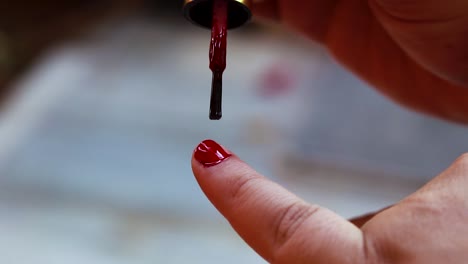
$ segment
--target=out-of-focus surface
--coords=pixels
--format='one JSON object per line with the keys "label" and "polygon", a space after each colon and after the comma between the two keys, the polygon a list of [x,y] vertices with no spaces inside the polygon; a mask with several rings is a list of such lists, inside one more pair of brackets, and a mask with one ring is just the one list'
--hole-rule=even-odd
{"label": "out-of-focus surface", "polygon": [[[10,96],[11,89],[7,87],[20,76],[29,70],[31,65],[35,63],[44,51],[61,43],[78,38],[105,20],[122,18],[132,14],[144,6],[144,0],[71,0],[67,1],[51,0],[34,1],[24,0],[17,0],[13,1],[0,1],[0,103]],[[151,0],[147,2],[156,2],[165,0]]]}
{"label": "out-of-focus surface", "polygon": [[468,149],[468,129],[409,112],[388,101],[335,64],[321,48],[301,38],[275,28],[254,28],[230,32],[229,40],[228,68],[225,74],[224,119],[218,122],[208,121],[208,108],[211,74],[208,68],[208,50],[209,32],[189,25],[179,16],[163,15],[157,12],[151,17],[136,15],[101,26],[82,38],[51,50],[22,78],[13,85],[17,92],[8,110],[1,113],[0,130],[0,262],[16,264],[37,263],[264,263],[235,234],[204,197],[191,174],[190,161],[192,150],[201,139],[210,138],[220,141],[260,171],[294,191],[306,200],[326,206],[347,217],[379,209],[397,201],[415,190],[450,164],[453,159]]}

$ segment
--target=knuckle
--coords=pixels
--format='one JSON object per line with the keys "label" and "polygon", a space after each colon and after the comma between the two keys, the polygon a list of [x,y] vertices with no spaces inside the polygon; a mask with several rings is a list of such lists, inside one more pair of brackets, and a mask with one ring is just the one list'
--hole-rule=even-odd
{"label": "knuckle", "polygon": [[237,201],[244,200],[246,196],[250,193],[254,185],[259,181],[263,180],[263,178],[257,175],[249,173],[245,173],[234,177],[234,178],[230,184],[231,186],[231,191],[230,196],[233,201]]}
{"label": "knuckle", "polygon": [[299,201],[292,204],[284,208],[283,212],[279,215],[278,219],[275,224],[275,244],[278,249],[282,247],[288,243],[295,235],[304,223],[309,218],[320,210],[320,206],[312,206]]}

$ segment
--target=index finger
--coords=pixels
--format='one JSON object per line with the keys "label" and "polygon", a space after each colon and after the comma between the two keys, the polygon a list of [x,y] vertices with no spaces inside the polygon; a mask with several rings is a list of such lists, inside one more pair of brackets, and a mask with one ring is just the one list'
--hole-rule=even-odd
{"label": "index finger", "polygon": [[[267,260],[276,263],[305,263],[309,262],[320,263],[348,263],[343,259],[357,259],[362,256],[363,248],[363,237],[361,231],[343,218],[326,209],[305,202],[275,183],[260,175],[234,155],[230,154],[216,142],[209,140],[201,143],[197,148],[192,161],[193,172],[201,188],[212,203],[225,217],[248,244]],[[210,163],[208,167],[200,162],[198,156],[216,158],[217,163]],[[220,160],[219,157],[229,157]]]}

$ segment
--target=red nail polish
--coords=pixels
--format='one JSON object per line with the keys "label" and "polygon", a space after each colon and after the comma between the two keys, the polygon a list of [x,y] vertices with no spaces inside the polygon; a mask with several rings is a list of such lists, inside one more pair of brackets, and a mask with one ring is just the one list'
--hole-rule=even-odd
{"label": "red nail polish", "polygon": [[212,140],[205,140],[196,147],[194,156],[196,160],[205,166],[208,167],[214,166],[222,162],[226,159],[232,156],[231,154],[227,153],[227,151],[222,148],[219,144]]}

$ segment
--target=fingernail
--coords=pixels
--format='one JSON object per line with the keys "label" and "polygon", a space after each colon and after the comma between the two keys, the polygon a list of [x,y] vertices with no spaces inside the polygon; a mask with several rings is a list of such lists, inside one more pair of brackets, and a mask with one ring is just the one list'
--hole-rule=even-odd
{"label": "fingernail", "polygon": [[212,140],[205,140],[196,147],[195,151],[194,156],[196,160],[202,164],[207,167],[215,166],[233,155],[230,154],[216,142]]}

